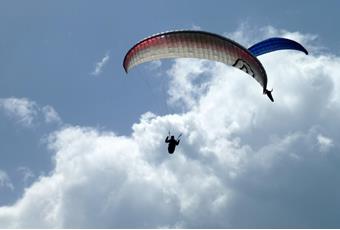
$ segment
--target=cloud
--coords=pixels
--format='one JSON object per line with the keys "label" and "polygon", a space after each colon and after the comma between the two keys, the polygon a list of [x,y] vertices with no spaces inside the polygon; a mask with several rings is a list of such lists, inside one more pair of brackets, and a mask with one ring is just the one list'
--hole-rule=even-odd
{"label": "cloud", "polygon": [[0,110],[4,111],[7,116],[16,121],[21,125],[27,127],[31,127],[39,123],[55,123],[60,124],[62,121],[58,114],[54,109],[54,108],[48,105],[41,107],[37,103],[26,98],[17,98],[11,97],[9,98],[0,98]]}
{"label": "cloud", "polygon": [[162,62],[159,60],[154,60],[156,61],[152,61],[148,63],[147,68],[149,68],[149,70],[155,70],[159,69],[162,65]]}
{"label": "cloud", "polygon": [[22,174],[23,182],[25,185],[28,184],[29,181],[35,178],[35,175],[31,169],[27,167],[21,166],[17,168],[17,171],[21,173],[19,174]]}
{"label": "cloud", "polygon": [[14,187],[8,175],[5,171],[1,170],[0,171],[0,191],[2,187],[3,188],[7,188],[11,190],[14,190]]}
{"label": "cloud", "polygon": [[191,26],[192,30],[202,30],[201,26],[195,25],[193,25]]}
{"label": "cloud", "polygon": [[[94,128],[69,125],[58,129],[49,136],[48,147],[54,154],[55,167],[48,176],[41,176],[26,190],[21,199],[11,206],[0,207],[0,228],[133,228],[137,227],[154,228],[161,227],[206,228],[339,228],[340,222],[337,214],[340,207],[338,192],[340,188],[338,170],[340,164],[339,147],[335,140],[340,138],[336,121],[339,116],[340,84],[340,57],[325,53],[306,55],[291,51],[281,51],[260,58],[268,73],[269,86],[274,88],[273,96],[277,100],[273,104],[263,94],[259,84],[243,72],[218,63],[189,59],[177,59],[167,72],[170,78],[168,94],[170,104],[180,106],[184,113],[158,116],[150,112],[141,115],[140,121],[133,124],[131,136],[119,136],[110,131],[100,131]],[[183,133],[183,138],[174,155],[168,155],[164,139],[169,129],[174,133]],[[300,37],[308,49],[310,40],[302,34],[295,32],[296,36]],[[329,154],[319,154],[326,148]],[[246,31],[239,31],[243,36],[247,36]]]}
{"label": "cloud", "polygon": [[107,52],[104,57],[103,57],[101,61],[100,61],[95,64],[95,68],[93,72],[91,74],[95,76],[97,76],[102,73],[102,71],[106,63],[109,61],[110,57],[108,52]]}
{"label": "cloud", "polygon": [[31,126],[33,122],[34,117],[37,115],[37,107],[36,103],[28,100],[29,99],[23,98],[0,98],[0,109],[1,109],[6,112],[6,114],[12,118],[16,119],[19,123],[25,126]]}
{"label": "cloud", "polygon": [[333,140],[327,137],[322,135],[323,134],[319,134],[317,137],[317,140],[319,144],[319,148],[321,152],[328,152],[330,148],[334,145],[333,142]]}
{"label": "cloud", "polygon": [[46,106],[44,106],[41,111],[42,111],[44,118],[46,123],[60,123],[62,122],[61,119],[58,114],[52,106],[48,105]]}

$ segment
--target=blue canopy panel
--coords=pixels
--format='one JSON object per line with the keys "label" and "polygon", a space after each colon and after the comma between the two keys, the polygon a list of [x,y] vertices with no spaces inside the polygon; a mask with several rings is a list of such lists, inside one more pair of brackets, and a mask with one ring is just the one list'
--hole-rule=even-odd
{"label": "blue canopy panel", "polygon": [[247,49],[255,56],[257,56],[271,52],[279,50],[289,49],[296,50],[303,52],[308,56],[308,52],[302,45],[295,41],[285,38],[273,37],[275,38],[270,38],[255,44],[249,48]]}

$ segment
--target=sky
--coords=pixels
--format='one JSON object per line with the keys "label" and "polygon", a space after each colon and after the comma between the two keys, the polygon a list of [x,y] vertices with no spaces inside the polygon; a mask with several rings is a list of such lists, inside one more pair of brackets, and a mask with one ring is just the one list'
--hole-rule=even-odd
{"label": "sky", "polygon": [[[4,1],[0,5],[0,228],[248,228],[340,228],[340,175],[339,117],[340,113],[340,34],[338,29],[340,1],[244,1],[176,1],[104,1],[37,1]],[[191,29],[208,31],[228,37],[247,47],[270,37],[286,37],[300,42],[309,52],[309,56],[293,51],[281,51],[263,55],[259,59],[268,73],[268,89],[273,88],[274,103],[270,102],[257,82],[243,72],[220,63],[194,59],[178,59],[157,61],[140,65],[126,74],[122,66],[124,55],[139,40],[156,33],[180,29]],[[174,135],[184,134],[174,155],[169,155],[164,140],[170,130]]]}

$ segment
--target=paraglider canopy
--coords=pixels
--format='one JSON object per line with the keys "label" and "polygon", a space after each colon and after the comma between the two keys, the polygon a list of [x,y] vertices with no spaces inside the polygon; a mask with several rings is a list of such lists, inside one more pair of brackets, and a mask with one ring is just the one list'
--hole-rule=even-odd
{"label": "paraglider canopy", "polygon": [[202,31],[184,30],[182,31],[173,31],[156,34],[142,40],[133,46],[126,54],[123,62],[123,66],[126,72],[135,66],[147,62],[167,58],[198,58],[221,62],[239,69],[243,71],[255,79],[263,88],[264,93],[267,86],[267,77],[266,72],[261,63],[249,50],[232,40],[222,36],[208,32]]}
{"label": "paraglider canopy", "polygon": [[252,46],[248,49],[236,42],[223,36],[208,32],[191,30],[185,30],[181,31],[172,31],[156,34],[146,38],[135,44],[125,55],[123,63],[124,70],[127,72],[133,67],[146,62],[168,58],[194,58],[205,59],[220,62],[239,69],[243,71],[252,77],[262,86],[263,94],[267,95],[271,101],[274,101],[271,92],[267,88],[267,75],[263,66],[256,56],[279,50],[290,49],[301,51],[308,55],[308,52],[302,45],[295,41],[285,38],[273,38],[267,39]]}

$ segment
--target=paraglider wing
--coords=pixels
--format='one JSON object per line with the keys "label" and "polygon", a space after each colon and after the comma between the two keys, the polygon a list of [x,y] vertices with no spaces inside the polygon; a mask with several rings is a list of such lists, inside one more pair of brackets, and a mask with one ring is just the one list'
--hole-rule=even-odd
{"label": "paraglider wing", "polygon": [[247,49],[255,56],[257,56],[271,52],[279,50],[289,49],[301,51],[308,55],[308,52],[302,45],[295,41],[285,38],[273,37],[275,38],[270,38],[255,44],[249,48]]}
{"label": "paraglider wing", "polygon": [[261,84],[264,93],[267,86],[267,76],[265,70],[259,60],[247,49],[234,41],[222,36],[208,32],[200,31],[184,30],[186,31],[173,31],[157,34],[144,39],[132,47],[127,53],[123,62],[123,66],[126,72],[136,65],[147,62],[167,58],[195,58],[211,60],[221,62],[240,69],[256,79]]}

